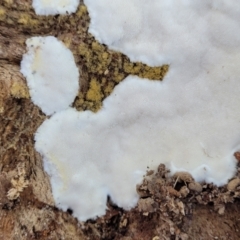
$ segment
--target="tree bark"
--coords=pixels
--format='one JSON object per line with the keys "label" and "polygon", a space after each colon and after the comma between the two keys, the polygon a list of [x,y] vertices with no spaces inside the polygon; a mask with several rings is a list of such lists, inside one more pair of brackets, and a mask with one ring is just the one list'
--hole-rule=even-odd
{"label": "tree bark", "polygon": [[[71,211],[63,212],[55,208],[48,175],[44,172],[41,157],[35,150],[33,137],[36,130],[46,118],[39,108],[32,103],[26,82],[20,71],[20,64],[22,57],[26,50],[25,43],[26,39],[33,36],[54,36],[63,42],[73,53],[75,60],[80,72],[80,91],[74,102],[74,107],[80,111],[85,110],[98,111],[101,107],[102,101],[112,92],[113,88],[129,74],[133,74],[151,79],[162,80],[169,66],[151,67],[138,62],[133,64],[124,54],[110,50],[105,46],[96,41],[92,35],[88,33],[89,18],[86,6],[81,2],[76,13],[70,15],[42,16],[37,16],[32,8],[30,0],[0,0],[0,239],[6,240],[39,239],[152,239],[160,239],[166,229],[161,229],[161,224],[164,224],[164,220],[160,220],[159,215],[153,215],[145,216],[136,208],[128,212],[119,209],[109,201],[109,210],[106,216],[86,223],[79,222],[71,215]],[[203,226],[199,222],[199,218],[214,215],[207,213],[212,207],[200,207],[196,206],[191,214],[194,218],[194,224],[188,219],[182,229],[193,237]],[[224,220],[230,224],[227,228],[223,223],[223,219],[214,213],[215,218],[209,220],[216,224],[211,228],[212,234],[217,223],[224,229],[224,234],[235,231],[231,239],[240,238],[236,231],[240,224],[235,218],[231,220],[227,213]],[[229,207],[231,213],[237,212],[236,204]],[[193,239],[214,239],[212,238],[200,238],[196,235]],[[188,229],[184,229],[188,224],[190,224]],[[167,236],[171,235],[168,230]],[[162,239],[171,239],[167,237]]]}

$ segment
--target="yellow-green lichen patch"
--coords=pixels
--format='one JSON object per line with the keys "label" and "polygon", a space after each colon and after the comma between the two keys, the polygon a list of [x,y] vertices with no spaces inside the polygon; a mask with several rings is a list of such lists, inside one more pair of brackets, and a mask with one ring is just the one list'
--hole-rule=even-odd
{"label": "yellow-green lichen patch", "polygon": [[124,71],[129,74],[137,75],[142,78],[147,78],[153,80],[162,80],[167,72],[169,67],[168,65],[164,65],[160,67],[150,67],[145,64],[139,62],[135,63],[129,62],[125,62],[123,68],[124,66]]}
{"label": "yellow-green lichen patch", "polygon": [[10,89],[10,91],[11,95],[15,98],[28,98],[30,97],[28,89],[25,83],[19,81],[15,81],[15,83],[14,81]]}
{"label": "yellow-green lichen patch", "polygon": [[101,87],[99,82],[94,78],[95,79],[92,79],[90,83],[90,87],[88,91],[87,90],[86,98],[87,100],[95,102],[100,101],[102,100],[103,94],[101,92]]}
{"label": "yellow-green lichen patch", "polygon": [[34,27],[38,25],[38,21],[36,19],[32,18],[32,16],[30,14],[26,13],[22,13],[19,15],[18,22],[18,23],[28,27],[30,26]]}
{"label": "yellow-green lichen patch", "polygon": [[81,17],[88,14],[87,9],[88,8],[84,5],[80,5],[76,13],[77,16],[80,17]]}
{"label": "yellow-green lichen patch", "polygon": [[105,86],[104,90],[105,96],[111,95],[110,94],[113,90],[115,85],[114,82],[108,82]]}
{"label": "yellow-green lichen patch", "polygon": [[79,111],[90,110],[94,112],[96,112],[100,109],[102,105],[102,101],[93,101],[95,102],[87,100],[85,94],[84,94],[81,92],[80,91],[74,103],[74,107]]}
{"label": "yellow-green lichen patch", "polygon": [[98,110],[101,106],[102,100],[104,96],[101,89],[101,84],[95,79],[97,78],[93,78],[90,82],[90,86],[86,94],[86,101],[92,108],[92,109],[94,112]]}
{"label": "yellow-green lichen patch", "polygon": [[105,47],[99,43],[97,42],[92,42],[91,45],[85,43],[81,43],[78,48],[79,54],[83,59],[86,66],[91,73],[102,74],[106,71],[111,61],[111,55],[108,54]]}

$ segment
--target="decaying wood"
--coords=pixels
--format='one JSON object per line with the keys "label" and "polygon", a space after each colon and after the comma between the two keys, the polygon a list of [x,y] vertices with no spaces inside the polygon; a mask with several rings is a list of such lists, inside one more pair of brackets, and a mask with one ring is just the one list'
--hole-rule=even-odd
{"label": "decaying wood", "polygon": [[[118,208],[108,200],[109,209],[104,217],[84,223],[79,222],[75,219],[70,210],[66,213],[55,208],[48,176],[43,170],[42,160],[40,155],[34,150],[34,133],[46,117],[36,105],[32,104],[24,77],[20,73],[20,62],[25,51],[25,40],[32,36],[41,36],[52,35],[63,41],[73,53],[81,75],[80,80],[81,88],[73,106],[80,111],[85,109],[96,111],[101,107],[102,100],[108,96],[116,85],[130,74],[134,74],[151,79],[162,80],[169,66],[163,66],[152,68],[141,63],[133,63],[123,54],[110,50],[96,41],[88,32],[89,18],[87,10],[82,1],[76,13],[64,16],[37,16],[33,11],[30,0],[0,0],[0,240],[48,239],[121,239],[125,240],[134,239],[203,239],[213,239],[219,235],[219,239],[239,239],[239,225],[237,204],[226,207],[224,216],[219,217],[207,203],[215,201],[217,206],[233,201],[238,198],[237,185],[230,189],[235,191],[235,193],[224,194],[219,190],[197,185],[198,189],[193,192],[191,187],[181,186],[182,191],[178,189],[180,182],[175,185],[176,179],[166,178],[167,172],[161,164],[158,175],[148,174],[151,181],[145,179],[143,183],[138,189],[141,198],[137,207],[128,212]],[[20,174],[19,166],[23,166],[24,174]],[[207,223],[205,217],[210,217]],[[200,238],[199,231],[203,231]]]}

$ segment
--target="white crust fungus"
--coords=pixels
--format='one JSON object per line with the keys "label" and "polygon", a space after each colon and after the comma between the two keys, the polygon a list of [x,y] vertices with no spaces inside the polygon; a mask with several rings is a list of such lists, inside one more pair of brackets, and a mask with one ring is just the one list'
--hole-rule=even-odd
{"label": "white crust fungus", "polygon": [[33,0],[32,5],[37,15],[47,15],[66,14],[70,14],[75,12],[76,11],[80,1],[78,0]]}
{"label": "white crust fungus", "polygon": [[81,221],[105,214],[107,194],[120,208],[129,209],[137,204],[136,184],[140,182],[147,168],[154,169],[161,163],[165,163],[173,175],[176,171],[189,172],[196,181],[212,182],[219,186],[225,184],[235,173],[236,161],[232,153],[240,149],[240,96],[239,92],[240,86],[240,4],[236,1],[214,0],[210,2],[206,0],[193,1],[189,0],[154,0],[150,2],[143,0],[85,0],[90,12],[91,20],[90,31],[102,42],[107,44],[112,48],[122,51],[135,61],[142,61],[151,65],[170,64],[170,69],[163,82],[145,80],[131,75],[118,85],[110,96],[104,100],[102,109],[95,114],[89,111],[79,112],[70,108],[64,111],[58,112],[40,126],[35,135],[36,148],[43,156],[45,169],[50,176],[54,197],[58,207],[64,210],[71,208],[75,216]]}
{"label": "white crust fungus", "polygon": [[66,48],[64,44],[56,38],[51,36],[46,37],[32,37],[26,41],[27,49],[27,53],[23,57],[21,64],[21,72],[26,78],[32,100],[36,105],[40,107],[45,114],[50,115],[58,111],[66,109],[74,100],[78,92],[79,86],[79,72],[74,60],[73,55],[70,50]]}
{"label": "white crust fungus", "polygon": [[[132,61],[140,61],[153,66],[159,66],[163,64],[170,64],[189,71],[196,73],[197,67],[202,71],[207,64],[209,56],[214,55],[214,50],[221,51],[228,51],[240,45],[239,25],[240,15],[240,3],[235,0],[199,0],[195,1],[187,0],[154,0],[150,1],[142,0],[105,0],[84,0],[89,12],[91,20],[89,28],[89,32],[93,34],[97,40],[115,50],[120,51],[129,56]],[[189,68],[192,61],[194,65],[193,69]]]}
{"label": "white crust fungus", "polygon": [[[106,208],[105,204],[107,195],[110,195],[112,199],[118,206],[129,209],[137,203],[138,197],[135,189],[136,184],[140,183],[147,168],[156,169],[159,163],[165,163],[170,169],[172,174],[178,171],[189,171],[196,181],[214,182],[217,186],[224,184],[235,172],[235,160],[233,154],[239,147],[240,140],[239,136],[240,128],[240,115],[234,120],[232,115],[240,101],[239,94],[234,105],[231,104],[231,99],[227,100],[223,95],[232,93],[236,87],[240,88],[240,83],[236,86],[219,81],[214,83],[222,84],[225,94],[215,95],[214,85],[210,82],[201,82],[209,92],[199,91],[199,86],[197,81],[184,90],[181,82],[177,82],[168,89],[168,82],[151,81],[130,76],[115,88],[113,92],[103,103],[103,107],[97,114],[89,111],[81,112],[71,109],[57,113],[43,123],[37,131],[35,138],[36,144],[36,150],[42,154],[44,158],[45,169],[51,177],[53,194],[59,208],[65,210],[69,207],[74,210],[74,215],[81,220],[86,220],[103,214]],[[178,91],[185,95],[185,98],[179,98]],[[189,101],[191,93],[196,97]],[[215,111],[215,109],[222,109],[222,111]],[[229,114],[229,118],[225,118],[226,114]]]}

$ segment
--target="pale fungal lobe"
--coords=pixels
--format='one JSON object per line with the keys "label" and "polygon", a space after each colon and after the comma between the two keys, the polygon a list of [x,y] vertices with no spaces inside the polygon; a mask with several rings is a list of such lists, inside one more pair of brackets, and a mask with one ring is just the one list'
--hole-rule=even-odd
{"label": "pale fungal lobe", "polygon": [[71,52],[63,43],[56,38],[51,36],[46,37],[34,37],[30,38],[26,41],[27,49],[27,53],[23,57],[21,64],[21,72],[26,78],[32,100],[36,105],[40,107],[45,114],[50,115],[58,111],[68,108],[74,100],[78,92],[79,86],[79,72],[74,60],[73,54]]}
{"label": "pale fungal lobe", "polygon": [[70,14],[75,12],[76,11],[80,1],[78,0],[33,0],[32,3],[32,5],[37,15],[47,15],[66,14]]}
{"label": "pale fungal lobe", "polygon": [[36,148],[43,156],[45,170],[49,173],[55,200],[58,207],[64,210],[71,208],[75,216],[80,220],[84,220],[105,214],[107,194],[120,207],[127,209],[134,207],[138,200],[136,184],[140,183],[147,168],[156,169],[159,163],[165,163],[172,173],[188,171],[196,181],[212,182],[219,186],[227,183],[236,171],[236,161],[233,155],[235,151],[240,150],[240,91],[240,2],[233,0],[214,0],[210,2],[206,0],[191,1],[187,0],[152,0],[151,4],[145,0],[85,0],[91,17],[90,32],[94,34],[98,40],[126,54],[134,61],[141,61],[153,66],[169,63],[170,69],[163,81],[152,81],[134,76],[129,76],[115,88],[111,95],[104,100],[102,109],[97,114],[89,111],[79,112],[70,108],[64,111],[58,112],[40,126],[35,136]]}

